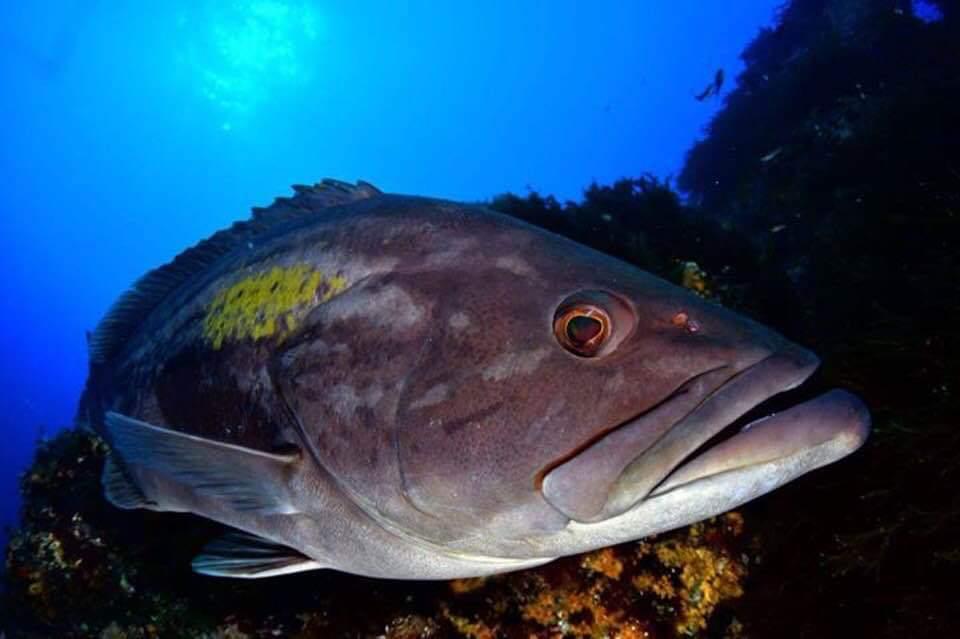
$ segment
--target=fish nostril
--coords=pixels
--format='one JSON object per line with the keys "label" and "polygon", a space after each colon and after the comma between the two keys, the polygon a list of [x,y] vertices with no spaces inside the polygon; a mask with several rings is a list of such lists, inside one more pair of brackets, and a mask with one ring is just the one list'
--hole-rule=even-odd
{"label": "fish nostril", "polygon": [[701,324],[696,318],[692,317],[685,311],[678,311],[671,319],[671,323],[672,325],[685,330],[690,333],[698,333],[701,329]]}

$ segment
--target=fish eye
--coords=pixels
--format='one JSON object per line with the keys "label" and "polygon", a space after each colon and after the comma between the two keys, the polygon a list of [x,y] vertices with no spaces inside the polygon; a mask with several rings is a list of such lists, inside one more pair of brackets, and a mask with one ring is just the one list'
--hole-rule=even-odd
{"label": "fish eye", "polygon": [[561,345],[573,354],[583,357],[593,357],[598,355],[612,333],[612,322],[609,314],[601,306],[587,302],[572,302],[560,306],[556,313],[554,321],[554,334]]}

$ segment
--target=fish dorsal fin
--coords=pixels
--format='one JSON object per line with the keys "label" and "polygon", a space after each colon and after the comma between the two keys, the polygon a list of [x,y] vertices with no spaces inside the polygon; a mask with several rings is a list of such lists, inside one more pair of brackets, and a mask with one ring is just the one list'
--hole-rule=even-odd
{"label": "fish dorsal fin", "polygon": [[144,275],[116,301],[87,340],[91,362],[99,364],[109,361],[127,342],[147,315],[159,305],[170,293],[196,274],[205,270],[224,255],[289,221],[311,215],[330,207],[340,206],[379,195],[380,191],[371,184],[361,181],[354,184],[328,178],[313,186],[293,185],[294,197],[278,197],[270,206],[263,208],[255,207],[251,218],[234,224],[179,254],[174,260]]}
{"label": "fish dorsal fin", "polygon": [[198,573],[213,576],[240,578],[259,578],[283,575],[323,568],[323,564],[309,558],[288,547],[273,542],[258,536],[233,530],[204,547],[202,552],[192,562],[192,569]]}

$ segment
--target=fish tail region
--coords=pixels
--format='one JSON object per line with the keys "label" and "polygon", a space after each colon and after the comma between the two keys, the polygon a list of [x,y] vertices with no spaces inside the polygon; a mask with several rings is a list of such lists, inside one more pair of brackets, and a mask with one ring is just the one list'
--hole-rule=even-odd
{"label": "fish tail region", "polygon": [[339,294],[347,287],[346,278],[339,274],[329,275],[306,264],[295,264],[291,266],[276,266],[249,276],[219,291],[209,305],[203,321],[203,337],[215,350],[219,350],[226,342],[270,338],[282,340],[293,332],[311,309]]}

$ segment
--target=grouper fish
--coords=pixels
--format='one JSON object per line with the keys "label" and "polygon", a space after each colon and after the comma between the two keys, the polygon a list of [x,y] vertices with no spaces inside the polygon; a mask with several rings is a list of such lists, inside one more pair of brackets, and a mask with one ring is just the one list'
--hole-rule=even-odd
{"label": "grouper fish", "polygon": [[101,479],[107,499],[118,507],[194,513],[226,525],[232,532],[212,541],[192,563],[200,574],[251,578],[324,568],[383,578],[440,579],[487,575],[544,564],[559,557],[632,540],[721,513],[856,450],[868,436],[869,414],[859,399],[840,389],[754,420],[766,399],[799,386],[819,364],[814,354],[753,321],[616,259],[481,206],[381,192],[369,184],[325,180],[277,200],[142,277],[116,302],[89,338],[90,373],[78,418],[111,448]]}

